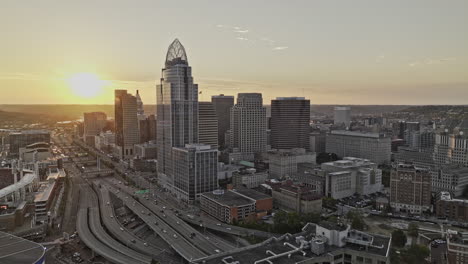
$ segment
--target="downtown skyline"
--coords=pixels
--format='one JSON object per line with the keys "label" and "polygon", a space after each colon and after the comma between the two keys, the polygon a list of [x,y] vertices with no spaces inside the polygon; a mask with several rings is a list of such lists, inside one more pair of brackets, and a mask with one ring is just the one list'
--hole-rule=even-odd
{"label": "downtown skyline", "polygon": [[[300,2],[293,6],[277,1],[270,2],[258,1],[253,3],[239,2],[234,6],[206,1],[194,3],[185,1],[186,9],[167,2],[140,1],[137,5],[128,1],[116,1],[112,8],[107,9],[109,2],[92,3],[87,1],[66,5],[56,1],[46,1],[40,4],[26,1],[5,4],[1,11],[0,24],[6,40],[0,50],[0,84],[3,94],[0,104],[112,104],[114,89],[139,90],[146,104],[156,104],[155,85],[158,81],[168,42],[178,37],[187,49],[189,63],[195,67],[194,75],[201,91],[200,101],[209,101],[212,95],[219,94],[236,95],[243,92],[261,92],[266,103],[277,97],[302,96],[310,99],[313,104],[466,104],[468,81],[468,37],[460,33],[467,20],[468,3],[461,1],[442,2],[434,1],[394,1],[386,3],[376,3],[372,1],[359,1],[352,3],[334,3],[326,1]],[[99,92],[79,95],[80,85],[74,88],[74,77],[81,73],[91,73],[98,77]],[[179,23],[169,23],[176,17]],[[36,23],[27,22],[32,18]]]}

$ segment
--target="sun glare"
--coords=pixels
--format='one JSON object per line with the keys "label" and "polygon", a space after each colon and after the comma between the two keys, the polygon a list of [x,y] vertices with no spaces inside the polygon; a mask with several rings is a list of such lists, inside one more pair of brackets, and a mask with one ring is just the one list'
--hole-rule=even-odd
{"label": "sun glare", "polygon": [[67,81],[73,93],[78,96],[86,98],[90,98],[98,96],[99,94],[103,92],[103,88],[106,83],[106,81],[101,80],[96,74],[90,73],[76,73],[71,76]]}

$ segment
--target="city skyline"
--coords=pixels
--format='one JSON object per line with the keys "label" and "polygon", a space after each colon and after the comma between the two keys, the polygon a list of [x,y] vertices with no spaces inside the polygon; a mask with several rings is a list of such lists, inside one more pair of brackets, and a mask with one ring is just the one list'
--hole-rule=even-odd
{"label": "city skyline", "polygon": [[[113,8],[109,9],[106,2],[85,2],[66,4],[54,0],[41,3],[9,2],[0,11],[0,27],[5,34],[4,45],[0,50],[3,62],[0,66],[0,84],[4,97],[0,104],[112,104],[114,89],[139,90],[146,104],[156,104],[154,88],[160,77],[160,66],[164,59],[167,43],[178,37],[188,50],[190,64],[196,66],[194,73],[201,92],[199,101],[209,101],[213,94],[235,95],[247,92],[261,92],[266,103],[277,97],[303,96],[311,100],[311,104],[466,104],[468,80],[468,36],[459,33],[467,19],[468,4],[463,1],[440,2],[436,1],[393,1],[389,3],[377,3],[370,1],[336,4],[328,1],[300,2],[293,6],[278,2],[263,2],[239,2],[235,5],[205,1],[195,3],[187,1],[182,10],[179,3],[140,1],[137,5],[128,1],[112,2]],[[169,23],[174,17],[178,23]]]}

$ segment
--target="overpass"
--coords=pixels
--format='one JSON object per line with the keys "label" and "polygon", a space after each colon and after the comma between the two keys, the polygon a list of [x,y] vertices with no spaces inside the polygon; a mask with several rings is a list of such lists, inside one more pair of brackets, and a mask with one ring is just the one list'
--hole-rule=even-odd
{"label": "overpass", "polygon": [[[79,209],[77,221],[77,229],[80,239],[93,251],[110,261],[119,264],[134,263],[138,264],[151,263],[151,258],[146,257],[130,249],[121,252],[123,245],[109,236],[104,234],[105,232],[102,228],[99,217],[98,208],[96,193],[87,185],[83,184],[79,186],[82,190],[80,193],[81,208]],[[93,234],[91,227],[96,233]],[[105,242],[101,241],[103,240],[108,240]]]}

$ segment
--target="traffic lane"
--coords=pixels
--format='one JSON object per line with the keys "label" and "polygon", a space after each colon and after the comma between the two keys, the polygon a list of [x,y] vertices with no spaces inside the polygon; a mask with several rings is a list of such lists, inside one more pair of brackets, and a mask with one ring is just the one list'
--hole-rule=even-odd
{"label": "traffic lane", "polygon": [[127,207],[131,210],[139,217],[152,229],[170,245],[171,245],[176,252],[177,252],[187,260],[194,260],[206,257],[206,255],[190,243],[175,230],[165,223],[161,218],[156,215],[152,214],[148,215],[148,209],[146,208],[127,194],[118,191],[109,186],[107,186],[111,192],[115,193],[119,199],[121,199]]}
{"label": "traffic lane", "polygon": [[[139,199],[142,204],[155,214],[159,216],[160,218],[190,241],[197,247],[209,255],[219,253],[223,250],[204,237],[200,232],[192,227],[186,223],[181,219],[174,214],[171,210],[164,210],[167,208],[164,206],[156,205],[149,200],[145,199],[143,195],[139,195]],[[129,186],[119,186],[121,190],[125,192],[129,195],[131,195],[137,190]]]}
{"label": "traffic lane", "polygon": [[152,258],[148,256],[139,253],[123,245],[110,236],[103,228],[100,221],[99,209],[95,208],[90,208],[88,213],[89,215],[89,225],[91,230],[96,236],[99,240],[111,248],[140,262],[141,263],[151,263]]}

